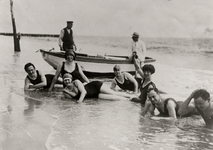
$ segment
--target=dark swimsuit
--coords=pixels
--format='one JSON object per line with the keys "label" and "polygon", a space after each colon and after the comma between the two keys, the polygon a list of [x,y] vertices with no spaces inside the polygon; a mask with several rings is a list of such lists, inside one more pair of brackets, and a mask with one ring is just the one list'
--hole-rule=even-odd
{"label": "dark swimsuit", "polygon": [[169,113],[167,107],[168,101],[172,100],[173,101],[174,101],[176,105],[175,108],[176,113],[177,117],[178,115],[179,106],[181,102],[180,103],[175,101],[173,98],[168,98],[165,100],[164,107],[164,112],[161,110],[159,109],[157,110],[161,113],[158,115],[163,116],[169,116]]}
{"label": "dark swimsuit", "polygon": [[[87,92],[85,98],[97,98],[99,93],[100,93],[100,89],[103,84],[103,82],[97,81],[90,81],[92,82],[85,84],[87,85],[84,85],[86,92]],[[81,93],[79,91],[78,94],[74,97],[73,98],[79,99]]]}
{"label": "dark swimsuit", "polygon": [[139,97],[141,99],[141,103],[144,104],[145,104],[147,97],[147,91],[149,86],[152,85],[154,89],[155,88],[156,88],[155,84],[152,82],[148,83],[145,87],[142,87],[142,86],[144,82],[144,80],[141,85],[140,91],[141,93]]}
{"label": "dark swimsuit", "polygon": [[[40,75],[38,70],[36,70],[37,74],[37,78],[35,80],[31,79],[27,74],[27,77],[33,85],[38,84],[42,82],[41,77],[41,75]],[[46,74],[45,76],[47,81],[47,85],[42,88],[46,89],[49,88],[54,77],[54,75],[50,74]]]}
{"label": "dark swimsuit", "polygon": [[[83,84],[85,81],[82,77],[79,71],[77,63],[75,63],[75,70],[73,72],[69,72],[65,70],[64,66],[65,68],[64,64],[65,66],[65,62],[64,61],[61,69],[61,72],[62,78],[64,74],[67,73],[71,74],[73,78],[73,81],[77,79],[81,81]],[[64,86],[65,88],[65,85]]]}
{"label": "dark swimsuit", "polygon": [[[126,90],[134,91],[134,84],[130,81],[126,79],[125,74],[124,75],[124,81],[125,82],[121,83],[115,78],[115,80],[117,84],[121,89]],[[141,78],[135,78],[138,84],[139,86],[142,80]]]}

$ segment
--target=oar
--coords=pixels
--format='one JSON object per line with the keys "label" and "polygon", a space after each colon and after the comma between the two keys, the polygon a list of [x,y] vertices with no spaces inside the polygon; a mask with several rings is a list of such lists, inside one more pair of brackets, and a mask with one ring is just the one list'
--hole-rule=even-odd
{"label": "oar", "polygon": [[128,56],[124,56],[112,55],[105,54],[105,56],[113,57],[124,58],[128,59],[129,57]]}

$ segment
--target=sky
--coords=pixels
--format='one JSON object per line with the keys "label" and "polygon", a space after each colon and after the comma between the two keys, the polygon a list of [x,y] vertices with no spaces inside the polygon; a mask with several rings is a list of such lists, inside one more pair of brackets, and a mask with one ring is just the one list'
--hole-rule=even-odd
{"label": "sky", "polygon": [[[13,0],[14,5],[13,8],[17,31],[23,33],[54,34],[59,34],[61,29],[66,26],[66,21],[70,20],[74,21],[73,30],[75,35],[113,36],[131,36],[133,32],[138,32],[143,37],[185,37],[189,38],[194,37],[213,37],[213,0]],[[0,0],[0,32],[12,32],[12,27],[10,11],[10,4],[9,0]]]}

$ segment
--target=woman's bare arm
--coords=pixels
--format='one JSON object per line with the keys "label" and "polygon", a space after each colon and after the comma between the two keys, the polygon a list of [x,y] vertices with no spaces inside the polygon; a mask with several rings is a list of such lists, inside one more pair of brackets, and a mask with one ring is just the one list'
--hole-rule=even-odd
{"label": "woman's bare arm", "polygon": [[82,102],[83,101],[85,97],[87,92],[86,91],[84,86],[81,81],[77,80],[73,81],[75,82],[75,84],[77,87],[80,93],[80,96],[78,101],[76,102]]}
{"label": "woman's bare arm", "polygon": [[126,78],[132,83],[134,84],[134,92],[137,93],[138,91],[138,84],[134,77],[130,74],[129,73],[125,73]]}
{"label": "woman's bare arm", "polygon": [[50,86],[49,91],[52,91],[55,84],[56,83],[59,76],[61,72],[62,64],[59,64],[57,67],[57,69],[54,77]]}
{"label": "woman's bare arm", "polygon": [[91,82],[89,80],[83,72],[81,67],[77,64],[79,72],[82,78],[88,83]]}

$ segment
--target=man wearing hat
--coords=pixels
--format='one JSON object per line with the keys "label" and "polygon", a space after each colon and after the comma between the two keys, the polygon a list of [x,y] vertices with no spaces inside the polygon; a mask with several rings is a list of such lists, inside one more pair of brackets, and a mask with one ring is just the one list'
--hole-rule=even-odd
{"label": "man wearing hat", "polygon": [[131,47],[132,49],[133,62],[135,63],[139,63],[141,68],[143,65],[144,60],[145,62],[146,51],[146,47],[144,42],[139,39],[139,34],[136,32],[134,32],[132,36],[132,41],[133,39]]}
{"label": "man wearing hat", "polygon": [[72,28],[73,26],[73,21],[67,21],[67,26],[61,30],[59,38],[59,44],[60,50],[65,51],[70,50],[68,49],[77,50],[77,48],[74,41]]}

